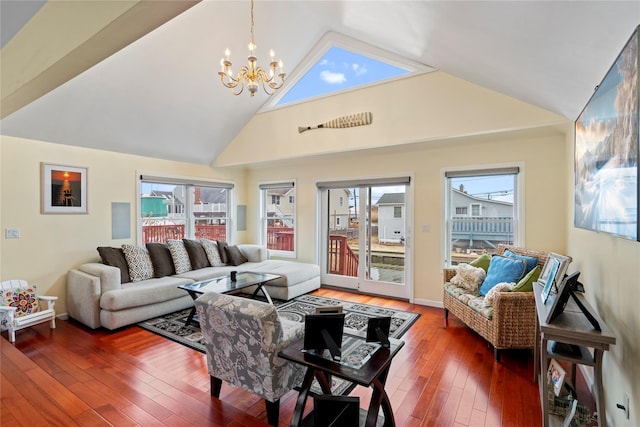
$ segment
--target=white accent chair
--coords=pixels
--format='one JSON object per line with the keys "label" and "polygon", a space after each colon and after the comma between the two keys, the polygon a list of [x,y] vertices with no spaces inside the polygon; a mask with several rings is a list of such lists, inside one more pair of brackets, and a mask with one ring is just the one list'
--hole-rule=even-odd
{"label": "white accent chair", "polygon": [[[16,331],[44,322],[50,322],[50,328],[55,330],[55,301],[59,298],[55,296],[40,296],[35,293],[36,288],[32,285],[30,286],[26,280],[8,280],[0,283],[0,288],[2,291],[2,297],[0,301],[0,331],[8,330],[8,338],[10,342],[15,342],[15,335]],[[27,314],[23,314],[18,310],[17,303],[7,303],[7,294],[19,295],[23,298],[28,299],[33,296],[31,293],[26,291],[32,288],[35,295],[35,301],[29,301],[25,300],[25,304],[33,304],[38,308]],[[43,310],[40,306],[41,301],[47,301],[47,308]]]}

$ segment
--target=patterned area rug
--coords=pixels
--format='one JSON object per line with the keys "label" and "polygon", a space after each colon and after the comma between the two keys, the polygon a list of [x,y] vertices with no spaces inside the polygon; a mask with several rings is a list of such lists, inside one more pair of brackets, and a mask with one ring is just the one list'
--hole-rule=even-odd
{"label": "patterned area rug", "polygon": [[[399,338],[405,333],[418,318],[419,314],[377,306],[353,303],[334,299],[310,295],[303,295],[289,301],[273,301],[280,316],[293,321],[304,322],[304,315],[315,313],[315,307],[341,305],[345,314],[345,330],[366,331],[368,319],[373,317],[390,316],[391,320],[390,337]],[[201,352],[205,354],[205,347],[202,341],[202,335],[198,326],[194,324],[184,326],[191,309],[187,309],[138,323],[138,326]],[[349,392],[353,385],[334,377],[332,381],[333,394],[343,394]],[[321,391],[315,383],[312,391]]]}

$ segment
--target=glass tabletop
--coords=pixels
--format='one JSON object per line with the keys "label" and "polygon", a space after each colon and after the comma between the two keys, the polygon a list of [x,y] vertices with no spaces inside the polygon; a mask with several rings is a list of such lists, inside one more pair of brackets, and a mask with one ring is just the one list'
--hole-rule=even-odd
{"label": "glass tabletop", "polygon": [[229,275],[178,286],[181,289],[197,293],[213,292],[218,293],[226,293],[245,288],[251,286],[261,284],[280,278],[280,276],[266,273],[244,272],[238,272],[234,282]]}

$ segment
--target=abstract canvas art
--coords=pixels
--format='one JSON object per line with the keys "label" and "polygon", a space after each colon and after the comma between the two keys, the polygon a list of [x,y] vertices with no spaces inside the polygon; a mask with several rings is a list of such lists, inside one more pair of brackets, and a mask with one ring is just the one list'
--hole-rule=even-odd
{"label": "abstract canvas art", "polygon": [[631,239],[638,240],[638,174],[639,130],[638,61],[638,28],[634,33],[598,87],[575,123],[575,212],[574,223],[576,227],[609,233]]}

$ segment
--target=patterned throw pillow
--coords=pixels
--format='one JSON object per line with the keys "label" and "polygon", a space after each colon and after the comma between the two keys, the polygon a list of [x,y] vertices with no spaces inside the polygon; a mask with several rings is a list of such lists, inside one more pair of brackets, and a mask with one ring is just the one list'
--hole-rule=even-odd
{"label": "patterned throw pillow", "polygon": [[15,317],[19,317],[39,311],[39,305],[35,285],[28,288],[18,288],[3,290],[1,304],[5,306],[16,307]]}
{"label": "patterned throw pillow", "polygon": [[211,265],[211,266],[216,267],[224,266],[225,265],[222,261],[220,255],[216,242],[208,239],[199,239],[205,251]]}
{"label": "patterned throw pillow", "polygon": [[153,276],[153,266],[148,252],[146,248],[129,244],[123,244],[122,249],[126,258],[129,270],[129,275],[132,282],[136,282],[152,278]]}
{"label": "patterned throw pillow", "polygon": [[171,253],[173,260],[176,272],[176,274],[187,272],[192,270],[189,256],[187,251],[182,240],[174,240],[168,239],[167,244]]}

